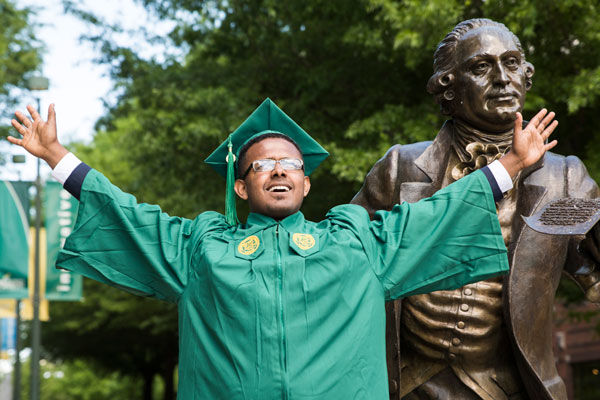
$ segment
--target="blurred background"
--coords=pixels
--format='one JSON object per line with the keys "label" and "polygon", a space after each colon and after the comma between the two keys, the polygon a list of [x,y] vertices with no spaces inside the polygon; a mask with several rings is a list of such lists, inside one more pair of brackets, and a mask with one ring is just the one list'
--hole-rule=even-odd
{"label": "blurred background", "polygon": [[[160,204],[165,212],[190,218],[206,210],[223,211],[224,181],[202,162],[265,97],[269,97],[331,152],[331,156],[313,176],[313,188],[302,210],[308,219],[321,220],[330,207],[350,201],[373,163],[392,145],[433,139],[445,119],[424,87],[432,71],[433,53],[438,42],[461,20],[483,16],[503,23],[519,37],[536,70],[523,114],[527,120],[542,106],[555,111],[559,120],[557,153],[579,155],[596,181],[600,181],[600,69],[600,4],[595,0],[429,0],[119,0],[87,1],[35,0],[0,0],[0,136],[14,134],[9,122],[15,110],[39,102],[44,118],[50,103],[56,103],[59,138],[83,160],[109,177],[114,183],[143,202]],[[84,279],[82,296],[75,301],[50,301],[48,321],[41,323],[41,399],[175,399],[177,380],[177,315],[175,306],[135,297]],[[555,354],[573,399],[600,399],[600,318],[597,309],[586,304],[578,288],[566,280],[558,291]],[[0,180],[33,182],[37,177],[36,160],[0,138]],[[24,321],[20,330],[22,375],[18,390],[23,399],[30,398],[29,359],[32,325]],[[12,399],[15,351],[11,351],[0,371],[0,399]],[[46,77],[49,86],[35,89],[31,78]],[[49,169],[41,165],[41,185],[48,179]],[[33,226],[34,211],[25,213]],[[240,202],[241,218],[247,213]]]}

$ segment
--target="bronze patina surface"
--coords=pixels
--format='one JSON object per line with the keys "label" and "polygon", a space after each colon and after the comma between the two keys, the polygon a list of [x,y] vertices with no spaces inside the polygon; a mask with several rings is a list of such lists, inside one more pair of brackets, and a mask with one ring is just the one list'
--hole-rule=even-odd
{"label": "bronze patina surface", "polygon": [[[444,291],[410,297],[387,305],[387,341],[390,399],[567,399],[565,387],[557,372],[552,351],[552,306],[560,277],[565,272],[577,280],[590,300],[600,303],[600,273],[596,266],[600,259],[597,230],[592,228],[580,247],[585,254],[577,250],[583,236],[549,235],[537,232],[526,225],[520,216],[531,216],[553,201],[565,198],[592,199],[599,197],[599,189],[577,157],[546,153],[545,157],[536,164],[522,171],[515,180],[514,187],[496,207],[511,266],[510,275],[473,284],[451,291]],[[528,62],[518,38],[503,25],[487,19],[473,19],[461,23],[441,41],[434,55],[434,72],[427,85],[427,90],[450,118],[441,128],[434,141],[393,146],[373,167],[353,202],[364,206],[372,216],[378,209],[391,209],[395,203],[419,201],[467,174],[499,158],[510,148],[516,112],[522,110],[527,92],[532,86],[534,67]]]}

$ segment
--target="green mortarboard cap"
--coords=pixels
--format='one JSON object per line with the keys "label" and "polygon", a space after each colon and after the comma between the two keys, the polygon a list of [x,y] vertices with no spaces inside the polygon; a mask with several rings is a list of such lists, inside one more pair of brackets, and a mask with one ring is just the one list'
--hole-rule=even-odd
{"label": "green mortarboard cap", "polygon": [[[258,136],[269,133],[279,133],[289,137],[300,147],[304,161],[305,174],[310,175],[329,154],[324,148],[320,145],[306,132],[288,116],[273,102],[267,98],[234,132],[229,135],[228,139],[219,146],[205,161],[219,173],[227,179],[226,202],[226,217],[228,222],[233,225],[238,223],[235,207],[235,195],[233,189],[235,178],[234,164],[241,148],[250,140]],[[229,157],[230,151],[236,157]]]}

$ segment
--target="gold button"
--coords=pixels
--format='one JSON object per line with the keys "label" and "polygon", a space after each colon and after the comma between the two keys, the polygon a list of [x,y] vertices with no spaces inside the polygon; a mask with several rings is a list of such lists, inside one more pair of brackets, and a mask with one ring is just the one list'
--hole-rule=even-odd
{"label": "gold button", "polygon": [[461,304],[460,307],[461,310],[464,311],[468,311],[469,309],[469,305],[467,304]]}
{"label": "gold button", "polygon": [[452,344],[456,346],[460,345],[461,343],[460,339],[458,338],[453,338],[452,340]]}
{"label": "gold button", "polygon": [[459,321],[457,324],[457,326],[459,329],[463,329],[465,327],[465,323],[463,321]]}
{"label": "gold button", "polygon": [[456,355],[454,354],[449,354],[448,357],[450,360],[454,360],[456,359]]}
{"label": "gold button", "polygon": [[472,290],[470,288],[466,288],[464,291],[464,294],[468,296],[472,295]]}

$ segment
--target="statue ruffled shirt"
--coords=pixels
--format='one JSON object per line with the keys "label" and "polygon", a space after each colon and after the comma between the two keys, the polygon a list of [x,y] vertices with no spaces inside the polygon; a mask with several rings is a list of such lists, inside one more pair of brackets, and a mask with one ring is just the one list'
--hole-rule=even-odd
{"label": "statue ruffled shirt", "polygon": [[134,197],[122,192],[97,171],[91,170],[83,179],[77,223],[57,261],[58,266],[134,293],[177,303],[179,312],[180,348],[178,398],[183,399],[388,399],[385,353],[385,301],[414,294],[457,287],[504,273],[509,269],[490,184],[482,172],[476,172],[419,203],[397,205],[390,211],[378,212],[372,222],[364,209],[353,204],[334,207],[320,223],[310,222],[299,212],[280,221],[258,214],[250,214],[246,223],[231,228],[220,213],[206,212],[191,220],[168,216],[156,206],[138,203]]}

